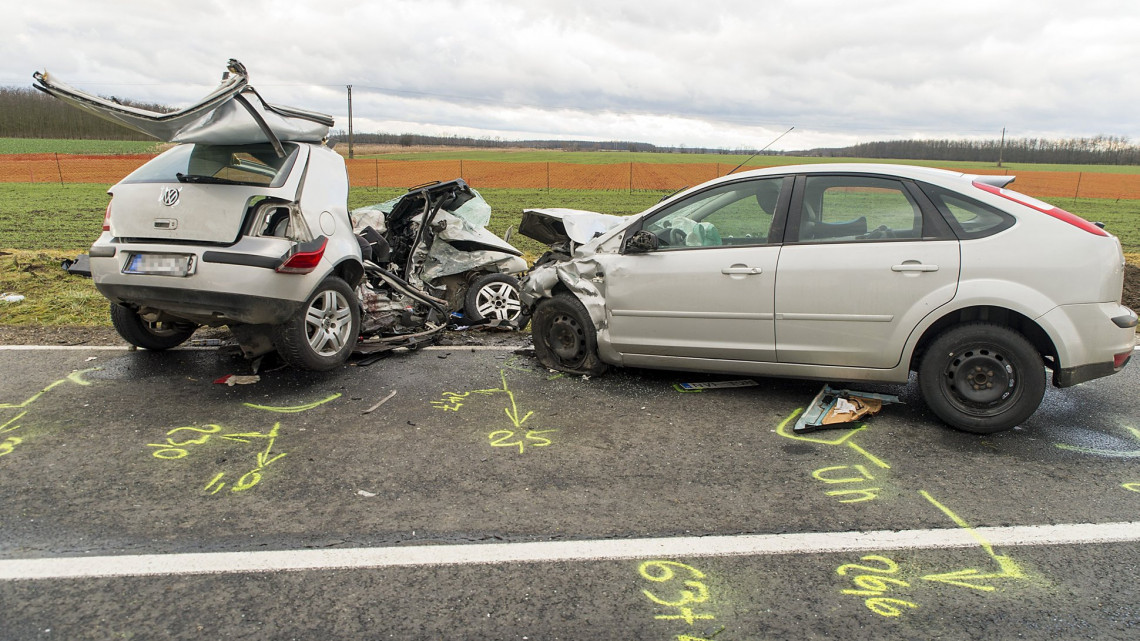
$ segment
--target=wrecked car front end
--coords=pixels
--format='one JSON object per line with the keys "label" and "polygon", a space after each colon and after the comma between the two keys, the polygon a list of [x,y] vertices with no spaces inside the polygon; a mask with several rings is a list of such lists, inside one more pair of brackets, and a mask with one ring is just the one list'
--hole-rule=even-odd
{"label": "wrecked car front end", "polygon": [[524,210],[518,233],[550,245],[551,249],[538,260],[520,284],[520,296],[525,307],[532,311],[541,299],[553,297],[560,290],[572,292],[582,301],[596,327],[601,331],[606,325],[604,297],[605,268],[596,255],[615,252],[620,248],[622,237],[619,228],[629,222],[629,218],[582,210],[558,208]]}
{"label": "wrecked car front end", "polygon": [[464,322],[509,321],[525,325],[515,276],[524,272],[528,267],[519,250],[486,229],[491,217],[491,208],[477,191],[472,189],[461,179],[415,187],[404,195],[386,202],[353,210],[352,215],[354,230],[374,244],[373,262],[387,265],[414,287],[445,303],[448,311],[465,315]]}

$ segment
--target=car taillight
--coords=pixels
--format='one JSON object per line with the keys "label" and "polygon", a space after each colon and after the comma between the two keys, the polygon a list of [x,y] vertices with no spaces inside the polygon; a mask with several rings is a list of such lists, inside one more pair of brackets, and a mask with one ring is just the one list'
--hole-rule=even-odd
{"label": "car taillight", "polygon": [[110,230],[111,206],[111,202],[109,201],[106,208],[104,220],[103,219],[102,231],[107,232],[111,231]]}
{"label": "car taillight", "polygon": [[1132,350],[1124,352],[1114,355],[1114,369],[1118,370],[1125,366],[1128,362],[1133,354]]}
{"label": "car taillight", "polygon": [[1106,237],[1110,235],[1099,227],[1080,217],[1057,207],[1020,193],[986,184],[974,180],[973,185],[978,188],[1041,212],[1095,235]]}
{"label": "car taillight", "polygon": [[282,257],[282,262],[275,270],[280,273],[305,274],[312,272],[320,262],[322,258],[327,245],[327,237],[321,236],[312,241],[294,246],[294,250]]}

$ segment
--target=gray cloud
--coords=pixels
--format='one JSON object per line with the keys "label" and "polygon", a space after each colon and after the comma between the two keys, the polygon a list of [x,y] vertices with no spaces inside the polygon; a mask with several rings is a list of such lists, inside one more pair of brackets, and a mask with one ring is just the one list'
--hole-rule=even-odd
{"label": "gray cloud", "polygon": [[111,3],[46,0],[7,8],[0,30],[0,84],[27,84],[31,71],[46,68],[71,84],[101,93],[177,105],[194,101],[215,83],[228,57],[239,58],[249,67],[253,82],[271,101],[325,111],[346,125],[345,84],[353,84],[355,128],[479,136],[614,139],[695,146],[753,147],[763,145],[791,125],[797,129],[777,147],[802,148],[898,137],[996,137],[1004,125],[1015,136],[1087,136],[1101,133],[1136,137],[1140,128],[1135,109],[1140,93],[1132,68],[1140,55],[1140,4],[1094,0],[1081,3],[1021,0],[942,3],[911,1],[659,1],[581,0],[569,6],[530,1],[390,0],[382,3],[273,1],[183,3],[126,1]]}

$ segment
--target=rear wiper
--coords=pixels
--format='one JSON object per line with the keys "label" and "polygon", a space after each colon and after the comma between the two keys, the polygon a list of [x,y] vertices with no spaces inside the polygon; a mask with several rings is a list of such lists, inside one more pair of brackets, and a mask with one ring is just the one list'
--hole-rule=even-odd
{"label": "rear wiper", "polygon": [[186,183],[224,184],[230,184],[239,185],[244,183],[228,179],[211,176],[197,175],[189,175],[180,173],[176,173],[176,177],[179,182]]}

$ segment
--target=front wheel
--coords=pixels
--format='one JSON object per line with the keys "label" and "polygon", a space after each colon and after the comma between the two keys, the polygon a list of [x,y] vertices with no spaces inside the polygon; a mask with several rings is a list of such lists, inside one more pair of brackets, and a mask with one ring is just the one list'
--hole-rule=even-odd
{"label": "front wheel", "polygon": [[596,330],[587,311],[581,302],[571,294],[564,293],[543,300],[536,306],[531,324],[534,347],[537,358],[546,367],[574,374],[600,375],[609,368],[598,356]]}
{"label": "front wheel", "polygon": [[940,336],[931,344],[922,360],[919,370],[919,385],[924,401],[936,415],[955,428],[974,433],[987,434],[1009,429],[1029,418],[1036,410],[1044,396],[1045,376],[1043,360],[1035,348],[1020,334],[1006,327],[983,323],[973,323],[952,328]]}
{"label": "front wheel", "polygon": [[476,279],[469,288],[465,297],[464,312],[466,317],[473,322],[487,320],[514,321],[520,330],[526,326],[528,319],[521,302],[519,291],[519,280],[512,275],[498,273],[485,275]]}
{"label": "front wheel", "polygon": [[285,361],[298,368],[319,371],[331,370],[343,364],[352,352],[357,341],[360,325],[360,312],[355,295],[350,287],[340,278],[331,276],[323,281],[309,298],[297,316],[274,328],[274,344]]}
{"label": "front wheel", "polygon": [[193,334],[197,327],[191,323],[148,322],[131,309],[125,306],[112,303],[110,309],[110,314],[113,326],[122,338],[132,345],[150,350],[158,351],[170,349],[182,344]]}

